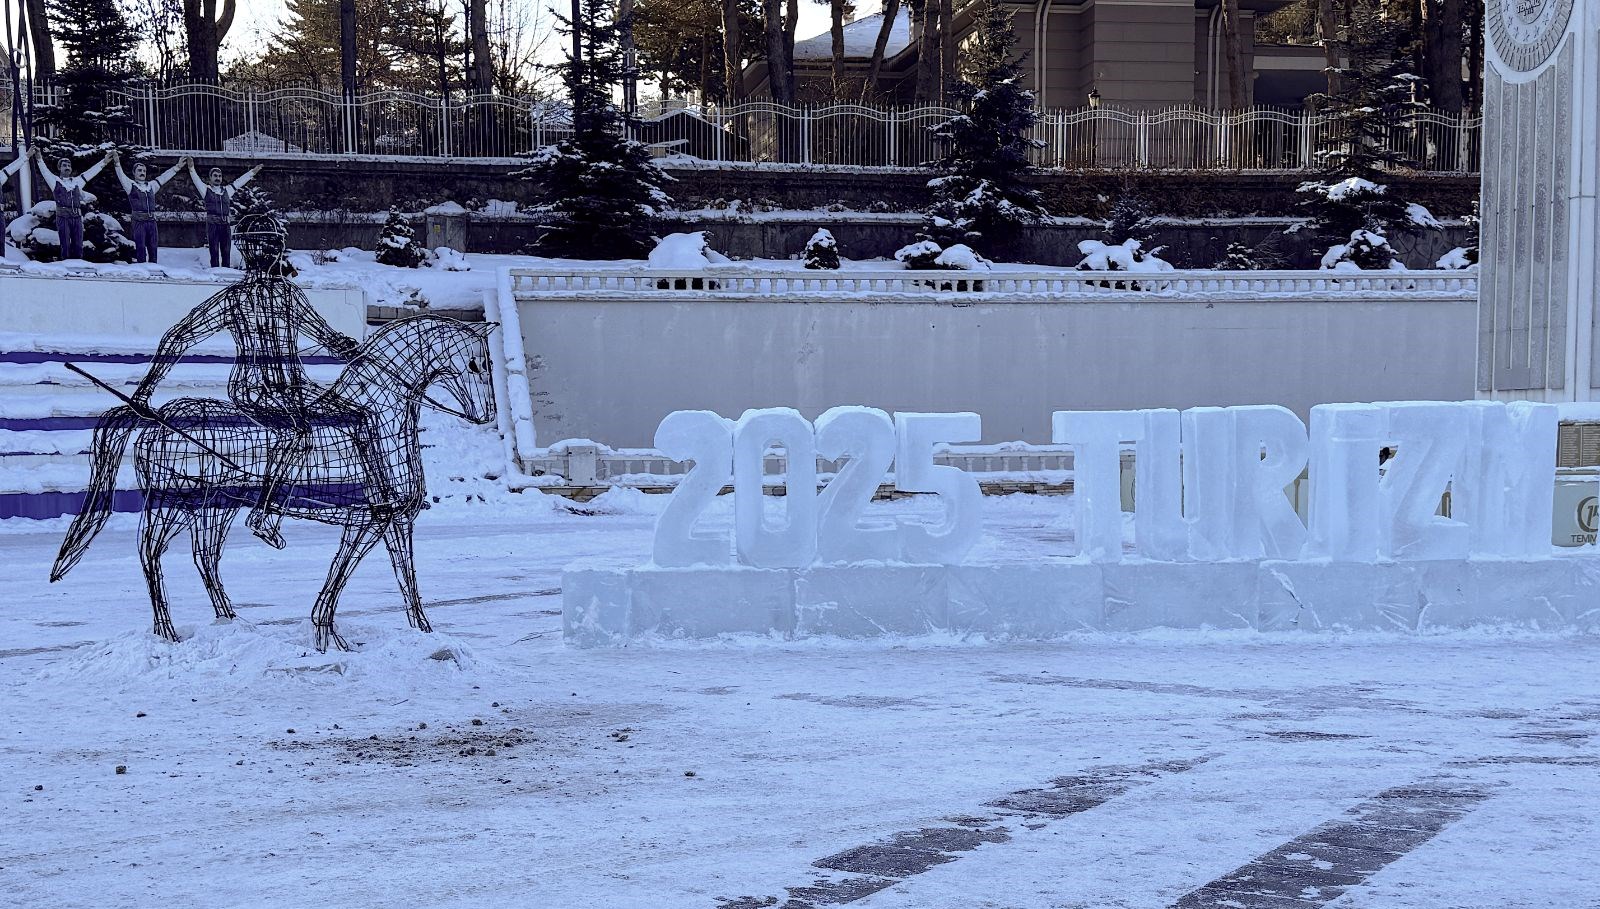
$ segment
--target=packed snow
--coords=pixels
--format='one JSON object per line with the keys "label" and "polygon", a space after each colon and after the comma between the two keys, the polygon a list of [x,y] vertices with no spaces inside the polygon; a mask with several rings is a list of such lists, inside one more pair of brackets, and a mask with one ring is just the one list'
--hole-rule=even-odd
{"label": "packed snow", "polygon": [[[1489,793],[1483,804],[1350,890],[1338,905],[1414,908],[1587,906],[1600,882],[1588,849],[1600,831],[1600,770],[1587,747],[1600,732],[1600,643],[1594,636],[1483,632],[1425,635],[1280,636],[1214,631],[1086,635],[1048,646],[951,640],[854,643],[748,641],[596,651],[569,650],[559,639],[560,570],[568,564],[627,565],[642,562],[664,497],[615,492],[584,505],[501,488],[428,449],[437,504],[418,523],[419,572],[436,634],[406,629],[386,561],[376,552],[352,578],[340,616],[358,652],[316,654],[305,618],[337,536],[330,528],[289,521],[290,549],[275,553],[240,529],[228,547],[224,577],[243,620],[217,626],[184,552],[166,560],[182,644],[152,639],[129,519],[119,517],[65,582],[49,586],[43,576],[62,529],[35,527],[0,538],[19,574],[0,612],[0,674],[8,699],[0,756],[8,823],[0,826],[0,875],[16,906],[279,905],[310,895],[329,905],[371,907],[516,905],[629,907],[767,905],[832,874],[814,861],[984,812],[1011,793],[1047,791],[1053,780],[1163,762],[1201,762],[1067,817],[1040,810],[1001,822],[999,835],[852,902],[864,906],[1161,907],[1392,787],[1451,784]],[[984,498],[985,538],[975,557],[1022,565],[1054,550],[1073,520],[1061,497]],[[899,502],[870,506],[873,521],[906,513]],[[731,525],[732,503],[722,497],[710,519]]]}

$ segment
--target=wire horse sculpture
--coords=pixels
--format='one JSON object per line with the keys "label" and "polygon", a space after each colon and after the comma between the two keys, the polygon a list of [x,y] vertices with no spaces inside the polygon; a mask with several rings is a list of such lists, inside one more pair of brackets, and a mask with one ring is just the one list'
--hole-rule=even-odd
{"label": "wire horse sculpture", "polygon": [[[279,273],[285,246],[282,228],[271,216],[246,217],[236,235],[246,266],[245,278],[208,299],[167,333],[139,390],[99,419],[93,436],[91,485],[83,508],[69,529],[50,576],[58,581],[80,560],[110,514],[119,466],[131,435],[134,439],[136,473],[144,498],[137,542],[159,636],[176,641],[163,582],[161,559],[172,540],[185,529],[191,532],[194,559],[219,621],[236,618],[217,570],[225,540],[239,509],[250,508],[250,529],[276,548],[283,547],[277,524],[286,516],[344,526],[339,546],[312,613],[316,648],[350,649],[333,624],[340,593],[362,558],[380,539],[387,549],[411,626],[431,632],[419,595],[414,566],[413,525],[427,498],[417,430],[424,404],[484,425],[496,418],[487,338],[496,326],[424,314],[388,323],[361,345],[333,330],[310,306],[303,293]],[[182,397],[152,410],[150,392],[190,345],[225,330],[234,337],[237,352],[229,383],[229,401]],[[349,361],[337,380],[324,389],[305,374],[296,345],[305,334]],[[449,393],[453,407],[428,395],[435,383]]]}

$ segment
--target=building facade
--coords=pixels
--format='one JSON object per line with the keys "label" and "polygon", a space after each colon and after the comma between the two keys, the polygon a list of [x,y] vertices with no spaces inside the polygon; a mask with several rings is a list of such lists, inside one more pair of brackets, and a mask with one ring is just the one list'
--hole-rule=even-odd
{"label": "building facade", "polygon": [[[1247,75],[1244,99],[1230,99],[1220,0],[1040,0],[1013,3],[1018,55],[1023,58],[1024,82],[1034,92],[1040,108],[1081,108],[1092,101],[1123,108],[1150,109],[1184,106],[1227,108],[1264,104],[1299,107],[1307,96],[1326,88],[1322,50],[1315,46],[1259,45],[1254,41],[1255,17],[1283,6],[1287,0],[1241,0],[1242,62]],[[890,33],[875,97],[910,102],[915,92],[919,28],[902,8]],[[799,99],[810,103],[836,99],[831,67],[831,35],[825,33],[795,43],[795,64]],[[846,96],[859,97],[882,20],[880,13],[853,21],[845,27]],[[747,89],[753,98],[768,95],[765,61],[747,70]],[[973,32],[972,16],[959,11],[955,26],[958,43]]]}

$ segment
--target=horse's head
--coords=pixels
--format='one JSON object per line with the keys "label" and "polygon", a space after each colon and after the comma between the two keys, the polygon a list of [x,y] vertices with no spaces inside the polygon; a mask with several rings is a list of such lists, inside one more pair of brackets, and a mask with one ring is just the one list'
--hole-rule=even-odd
{"label": "horse's head", "polygon": [[441,407],[440,402],[428,401],[434,406],[462,417],[475,424],[487,424],[495,419],[496,411],[489,344],[488,339],[499,323],[458,323],[460,332],[445,344],[441,356],[434,364],[432,380],[449,392],[455,403],[456,408]]}

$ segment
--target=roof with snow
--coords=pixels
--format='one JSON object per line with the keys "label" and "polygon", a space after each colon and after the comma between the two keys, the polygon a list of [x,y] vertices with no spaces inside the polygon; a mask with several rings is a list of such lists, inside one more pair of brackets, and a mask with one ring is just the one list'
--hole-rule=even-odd
{"label": "roof with snow", "polygon": [[[854,20],[843,27],[845,58],[867,59],[871,56],[883,18],[881,12]],[[794,48],[794,60],[827,60],[832,58],[832,39],[830,31],[796,42]],[[885,50],[885,58],[892,58],[910,44],[910,22],[908,10],[902,6],[892,26]]]}

